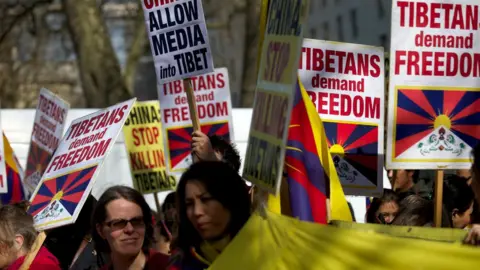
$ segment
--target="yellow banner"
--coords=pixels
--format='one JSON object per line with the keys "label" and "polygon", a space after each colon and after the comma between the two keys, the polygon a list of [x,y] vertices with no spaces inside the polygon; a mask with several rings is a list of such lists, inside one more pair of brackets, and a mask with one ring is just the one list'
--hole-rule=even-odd
{"label": "yellow banner", "polygon": [[480,249],[456,244],[426,241],[422,240],[394,237],[373,232],[369,233],[300,221],[296,219],[267,212],[265,218],[255,213],[233,240],[211,266],[209,270],[226,269],[233,270],[254,269],[271,270],[282,269],[332,269],[339,270],[346,269],[397,269],[401,270],[408,269],[477,269],[480,264]]}
{"label": "yellow banner", "polygon": [[163,138],[161,122],[160,106],[158,101],[148,101],[144,102],[136,102],[130,113],[130,114],[124,125],[123,130],[128,157],[129,162],[132,174],[132,178],[135,189],[144,194],[152,193],[174,189],[176,184],[175,177],[167,175],[165,162]]}

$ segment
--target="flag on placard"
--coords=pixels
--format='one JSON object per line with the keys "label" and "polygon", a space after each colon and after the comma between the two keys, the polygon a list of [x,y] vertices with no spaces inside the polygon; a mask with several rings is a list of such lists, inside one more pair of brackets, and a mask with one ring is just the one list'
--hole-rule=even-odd
{"label": "flag on placard", "polygon": [[19,202],[26,199],[22,179],[23,171],[13,150],[5,134],[3,134],[3,141],[5,153],[6,172],[8,192],[0,195],[0,200],[1,204],[7,204]]}
{"label": "flag on placard", "polygon": [[330,199],[330,220],[337,220],[352,221],[352,217],[346,200],[331,156],[329,151],[323,124],[316,110],[314,105],[300,81],[298,80],[289,130],[286,154],[286,167],[292,215],[303,220],[326,224],[328,221],[327,199]]}

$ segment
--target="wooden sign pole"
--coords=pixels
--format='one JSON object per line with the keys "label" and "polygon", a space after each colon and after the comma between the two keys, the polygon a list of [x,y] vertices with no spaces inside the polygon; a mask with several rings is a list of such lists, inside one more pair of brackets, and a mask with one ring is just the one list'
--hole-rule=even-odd
{"label": "wooden sign pole", "polygon": [[30,250],[27,254],[23,263],[19,270],[28,270],[30,267],[33,261],[37,255],[44,242],[46,238],[46,233],[42,230],[37,236]]}
{"label": "wooden sign pole", "polygon": [[435,189],[434,191],[435,195],[434,216],[434,221],[435,227],[441,227],[442,223],[443,198],[443,187],[444,171],[442,170],[438,170],[436,171],[435,184]]}
{"label": "wooden sign pole", "polygon": [[194,91],[193,91],[191,83],[191,79],[188,78],[183,80],[183,84],[187,97],[188,104],[189,106],[190,116],[191,118],[194,131],[199,131],[200,129],[200,125],[198,116],[197,112],[197,108],[196,104]]}

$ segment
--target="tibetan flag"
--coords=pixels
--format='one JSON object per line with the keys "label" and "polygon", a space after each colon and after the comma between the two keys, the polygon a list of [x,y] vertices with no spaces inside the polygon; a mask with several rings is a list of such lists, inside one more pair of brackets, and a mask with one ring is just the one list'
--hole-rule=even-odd
{"label": "tibetan flag", "polygon": [[23,187],[22,180],[23,171],[21,167],[5,134],[3,134],[3,138],[5,153],[6,168],[8,188],[8,193],[0,194],[0,200],[2,204],[8,204],[12,203],[19,202],[26,199]]}
{"label": "tibetan flag", "polygon": [[325,131],[321,120],[316,110],[314,105],[300,81],[298,80],[294,101],[289,129],[286,156],[286,163],[287,179],[289,190],[292,215],[302,220],[325,224],[328,222],[328,211],[330,210],[330,220],[335,220],[352,221],[352,217],[339,180],[327,143]]}

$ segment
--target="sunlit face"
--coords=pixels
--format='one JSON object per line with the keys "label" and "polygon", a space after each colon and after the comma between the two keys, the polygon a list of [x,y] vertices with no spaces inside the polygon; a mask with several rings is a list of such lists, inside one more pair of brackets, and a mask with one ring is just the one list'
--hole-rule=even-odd
{"label": "sunlit face", "polygon": [[397,203],[396,203],[392,201],[384,203],[379,207],[379,209],[376,214],[377,218],[378,217],[381,215],[382,215],[384,219],[386,224],[390,224],[396,216],[398,212],[399,209]]}
{"label": "sunlit face", "polygon": [[143,212],[139,205],[124,199],[116,199],[107,204],[106,207],[107,216],[105,221],[102,225],[97,225],[97,230],[102,237],[107,240],[111,251],[124,256],[136,256],[141,250],[145,236],[145,225],[143,219]]}
{"label": "sunlit face", "polygon": [[458,228],[462,229],[464,228],[471,223],[471,217],[473,210],[473,201],[472,203],[469,209],[468,209],[463,213],[459,213],[454,210],[454,212],[452,216],[452,220],[453,226],[454,228]]}
{"label": "sunlit face", "polygon": [[231,215],[230,211],[223,206],[220,202],[212,197],[207,191],[201,182],[194,180],[188,182],[186,185],[186,193],[185,198],[187,217],[197,231],[204,240],[215,240],[225,235],[225,232],[230,221]]}

